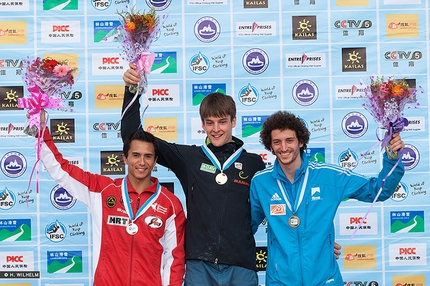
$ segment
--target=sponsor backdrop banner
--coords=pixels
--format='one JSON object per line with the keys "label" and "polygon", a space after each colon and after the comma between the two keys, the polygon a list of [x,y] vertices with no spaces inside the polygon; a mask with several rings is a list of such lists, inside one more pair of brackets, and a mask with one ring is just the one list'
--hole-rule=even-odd
{"label": "sponsor backdrop banner", "polygon": [[[393,196],[384,203],[377,203],[363,222],[363,218],[370,205],[350,200],[342,203],[335,219],[337,241],[343,246],[342,257],[338,260],[346,285],[367,286],[430,285],[429,256],[429,159],[428,94],[430,37],[429,30],[429,4],[427,0],[236,0],[140,0],[136,3],[128,0],[45,0],[1,0],[0,8],[0,285],[51,286],[55,285],[88,286],[92,284],[91,217],[86,207],[53,181],[40,166],[40,191],[36,193],[35,176],[31,177],[36,158],[33,139],[23,133],[26,111],[17,107],[17,99],[30,95],[23,83],[20,67],[24,58],[51,57],[68,60],[70,65],[77,68],[76,82],[72,89],[60,94],[72,111],[50,111],[49,126],[60,149],[71,162],[92,172],[112,176],[123,176],[126,172],[121,156],[120,112],[124,91],[122,76],[129,64],[119,56],[121,45],[116,39],[119,17],[116,12],[135,5],[138,10],[154,9],[168,16],[150,50],[156,54],[144,103],[150,105],[144,117],[144,128],[165,139],[179,143],[200,145],[206,136],[198,115],[199,102],[210,92],[221,91],[233,96],[237,104],[238,116],[234,134],[244,140],[248,150],[260,154],[268,166],[275,158],[259,144],[259,132],[265,119],[278,109],[289,110],[303,118],[312,133],[307,155],[311,159],[340,165],[369,176],[377,174],[381,166],[381,153],[378,147],[361,158],[383,133],[362,105],[363,87],[371,75],[406,77],[412,87],[422,87],[424,93],[419,93],[420,108],[405,111],[410,124],[402,134],[407,147],[402,159],[407,171]],[[256,259],[260,283],[264,285],[267,254],[265,224],[256,233],[257,246]],[[153,173],[184,202],[184,197],[180,184],[171,171],[158,165]],[[359,231],[350,239],[357,226]]]}

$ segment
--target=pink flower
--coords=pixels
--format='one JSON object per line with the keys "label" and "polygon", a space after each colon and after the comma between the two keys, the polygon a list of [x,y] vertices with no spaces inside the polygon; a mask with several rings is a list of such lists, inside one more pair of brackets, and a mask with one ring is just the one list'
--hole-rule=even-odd
{"label": "pink flower", "polygon": [[65,65],[56,65],[53,71],[56,76],[61,77],[66,76],[70,71],[71,70],[69,66]]}

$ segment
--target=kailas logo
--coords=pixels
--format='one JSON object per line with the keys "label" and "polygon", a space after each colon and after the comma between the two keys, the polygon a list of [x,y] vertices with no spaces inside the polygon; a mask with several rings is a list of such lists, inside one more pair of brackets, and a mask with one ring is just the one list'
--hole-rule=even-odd
{"label": "kailas logo", "polygon": [[215,41],[219,36],[220,34],[220,26],[218,22],[215,18],[209,17],[201,17],[196,23],[194,27],[194,32],[196,37],[201,41],[207,43]]}
{"label": "kailas logo", "polygon": [[408,190],[407,186],[402,182],[400,182],[396,188],[395,192],[391,195],[391,199],[396,202],[400,202],[405,200],[408,196],[409,191]]}
{"label": "kailas logo", "polygon": [[65,189],[59,185],[56,185],[51,191],[50,199],[53,206],[58,209],[61,210],[65,210],[69,209],[74,206],[76,202],[76,198],[69,194],[66,189]]}
{"label": "kailas logo", "polygon": [[300,81],[296,83],[293,87],[292,94],[294,100],[299,104],[303,106],[307,106],[311,105],[318,99],[319,93],[317,85],[313,82],[309,80],[300,80]]}
{"label": "kailas logo", "polygon": [[312,40],[317,39],[317,33],[316,16],[293,16],[292,19],[293,22],[292,27],[292,39],[295,40]]}
{"label": "kailas logo", "polygon": [[13,151],[5,154],[2,158],[0,162],[2,171],[6,176],[12,178],[16,178],[22,176],[26,170],[27,164],[27,162],[25,158],[22,154],[18,152]]}
{"label": "kailas logo", "polygon": [[46,256],[47,264],[47,272],[53,274],[76,273],[83,273],[82,256],[82,251],[74,251],[69,249],[62,251],[47,251],[47,258]]}
{"label": "kailas logo", "polygon": [[102,10],[106,10],[111,4],[111,0],[92,0],[91,2],[93,7],[97,10],[102,11]]}
{"label": "kailas logo", "polygon": [[351,112],[346,115],[343,119],[341,125],[342,123],[342,128],[344,133],[349,137],[353,138],[357,138],[363,136],[366,132],[368,127],[368,123],[366,117],[362,114],[358,112]]}
{"label": "kailas logo", "polygon": [[48,239],[53,242],[59,242],[64,240],[67,234],[67,230],[64,224],[63,224],[59,221],[57,220],[46,226],[45,230],[45,234]]}
{"label": "kailas logo", "polygon": [[249,85],[242,87],[242,88],[239,92],[239,101],[246,106],[251,106],[255,104],[258,100],[259,96],[258,90],[253,86],[251,84],[247,84]]}
{"label": "kailas logo", "polygon": [[276,193],[272,195],[271,200],[272,201],[279,201],[283,199]]}
{"label": "kailas logo", "polygon": [[418,164],[420,160],[420,155],[418,150],[415,146],[408,144],[406,144],[403,150],[402,158],[401,159],[403,163],[406,170],[410,170],[416,167]]}
{"label": "kailas logo", "polygon": [[391,225],[391,233],[401,233],[420,232],[424,232],[425,220],[424,211],[390,211]]}
{"label": "kailas logo", "polygon": [[47,11],[54,10],[78,10],[78,5],[79,1],[77,0],[46,0],[44,1],[43,2],[43,10]]}
{"label": "kailas logo", "polygon": [[125,174],[125,165],[123,161],[121,159],[122,152],[118,151],[101,151],[101,174],[106,175],[116,175]]}
{"label": "kailas logo", "polygon": [[209,69],[210,63],[209,59],[204,55],[200,52],[199,53],[193,56],[190,60],[190,61],[189,65],[192,72],[196,74],[204,74]]}
{"label": "kailas logo", "polygon": [[267,68],[269,64],[269,60],[268,56],[265,51],[261,50],[262,49],[254,48],[256,49],[251,49],[247,51],[244,55],[242,59],[242,62],[243,66],[247,72],[254,75],[263,73]]}
{"label": "kailas logo", "polygon": [[18,98],[19,98],[23,97],[24,91],[24,90],[23,86],[0,86],[0,100],[1,104],[0,106],[0,110],[15,110],[19,109],[18,106]]}
{"label": "kailas logo", "polygon": [[339,20],[335,21],[334,25],[336,29],[343,29],[341,30],[348,29],[367,29],[371,27],[372,27],[372,22],[369,20]]}
{"label": "kailas logo", "polygon": [[75,132],[74,123],[75,123],[74,119],[51,119],[50,124],[52,132],[52,137],[54,142],[59,143],[74,143],[75,141],[75,135],[74,137]]}
{"label": "kailas logo", "polygon": [[171,4],[171,0],[146,0],[146,2],[148,6],[153,8],[157,11],[161,11],[166,9]]}
{"label": "kailas logo", "polygon": [[256,266],[259,272],[260,271],[265,271],[266,269],[268,257],[267,246],[262,246],[264,247],[258,246],[256,248]]}
{"label": "kailas logo", "polygon": [[357,163],[358,157],[356,153],[348,148],[348,149],[344,151],[339,155],[338,162],[341,167],[344,168],[353,170],[354,169],[357,167]]}
{"label": "kailas logo", "polygon": [[366,48],[342,48],[342,72],[360,72],[365,71],[367,70],[367,66],[366,61],[367,63],[366,54]]}
{"label": "kailas logo", "polygon": [[0,241],[4,242],[17,241],[31,241],[31,219],[19,219],[9,218],[4,220],[0,219]]}
{"label": "kailas logo", "polygon": [[245,9],[250,8],[268,8],[268,1],[270,0],[243,0],[243,4]]}
{"label": "kailas logo", "polygon": [[14,193],[10,190],[7,188],[6,188],[0,191],[0,209],[2,210],[6,210],[10,209],[15,205],[16,201],[16,197]]}

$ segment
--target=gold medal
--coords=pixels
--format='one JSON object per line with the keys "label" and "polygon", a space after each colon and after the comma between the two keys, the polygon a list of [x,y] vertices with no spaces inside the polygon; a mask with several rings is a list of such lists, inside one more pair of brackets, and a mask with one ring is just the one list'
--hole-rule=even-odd
{"label": "gold medal", "polygon": [[226,175],[223,173],[219,173],[215,178],[216,182],[220,185],[224,185],[227,181],[228,179],[227,175]]}
{"label": "gold medal", "polygon": [[297,228],[300,224],[300,218],[297,216],[294,215],[289,218],[288,223],[292,228]]}

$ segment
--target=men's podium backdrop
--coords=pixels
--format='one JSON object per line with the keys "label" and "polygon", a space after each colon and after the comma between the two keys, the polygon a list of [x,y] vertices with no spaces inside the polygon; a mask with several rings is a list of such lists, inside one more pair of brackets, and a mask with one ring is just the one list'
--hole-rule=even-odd
{"label": "men's podium backdrop", "polygon": [[[430,285],[429,254],[430,235],[429,121],[428,97],[430,70],[430,9],[428,0],[152,0],[131,1],[127,0],[1,0],[0,9],[0,285],[52,286],[92,286],[92,243],[91,216],[86,207],[50,178],[41,164],[36,164],[35,139],[23,133],[27,110],[18,108],[17,99],[31,95],[22,79],[21,64],[26,58],[49,57],[65,60],[76,69],[74,87],[59,94],[70,111],[49,110],[49,126],[59,149],[71,162],[91,172],[111,176],[124,176],[126,172],[121,156],[120,115],[124,92],[123,75],[129,64],[120,57],[121,45],[117,38],[120,19],[117,12],[135,6],[140,12],[154,7],[158,13],[167,15],[150,49],[155,55],[146,94],[142,98],[142,105],[150,105],[143,116],[143,127],[157,136],[173,142],[202,145],[205,138],[198,112],[200,101],[210,92],[221,91],[234,97],[238,111],[234,135],[244,140],[246,149],[261,155],[267,165],[273,164],[274,156],[259,144],[259,132],[265,119],[275,111],[288,110],[302,117],[311,132],[311,141],[305,154],[311,159],[351,168],[355,171],[370,176],[376,175],[382,166],[382,152],[377,144],[383,133],[363,105],[364,88],[373,74],[405,78],[411,87],[418,89],[419,108],[404,110],[409,124],[401,134],[406,146],[402,159],[407,172],[392,197],[383,203],[367,204],[351,200],[343,201],[335,218],[336,240],[342,247],[342,255],[338,260],[346,286],[421,286]],[[256,261],[260,282],[263,286],[267,256],[266,227],[263,223],[256,235]],[[157,165],[153,174],[184,202],[184,194],[178,180],[170,170]]]}

